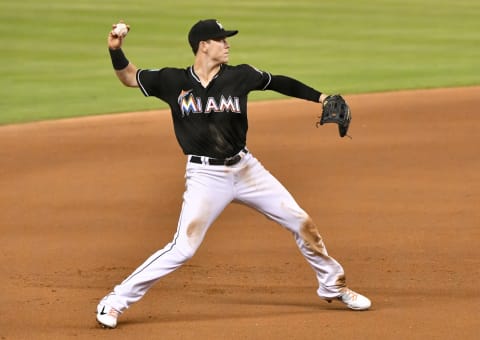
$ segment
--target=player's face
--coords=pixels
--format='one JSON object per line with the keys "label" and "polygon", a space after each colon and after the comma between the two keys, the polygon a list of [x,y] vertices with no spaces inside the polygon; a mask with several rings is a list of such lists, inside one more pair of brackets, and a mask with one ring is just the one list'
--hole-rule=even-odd
{"label": "player's face", "polygon": [[208,53],[210,57],[211,58],[219,63],[227,63],[229,58],[229,50],[230,46],[227,41],[226,38],[221,38],[217,39],[212,39],[207,41],[208,45]]}

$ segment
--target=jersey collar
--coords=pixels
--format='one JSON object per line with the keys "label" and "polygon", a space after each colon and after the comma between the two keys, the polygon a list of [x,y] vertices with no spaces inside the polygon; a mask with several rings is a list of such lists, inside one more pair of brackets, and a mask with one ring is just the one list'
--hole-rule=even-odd
{"label": "jersey collar", "polygon": [[[189,67],[189,70],[191,75],[197,82],[201,84],[201,81],[199,77],[198,77],[194,71],[194,69],[193,65]],[[217,73],[212,79],[210,82],[211,83],[220,75],[223,70],[225,66],[226,65],[222,64],[221,63],[219,71]]]}

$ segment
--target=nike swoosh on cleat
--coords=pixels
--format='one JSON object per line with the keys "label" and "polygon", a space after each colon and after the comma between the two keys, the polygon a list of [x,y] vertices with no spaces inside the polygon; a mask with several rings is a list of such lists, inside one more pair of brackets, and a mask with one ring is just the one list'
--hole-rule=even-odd
{"label": "nike swoosh on cleat", "polygon": [[107,313],[105,311],[105,306],[103,306],[102,311],[101,310],[100,315],[106,315]]}

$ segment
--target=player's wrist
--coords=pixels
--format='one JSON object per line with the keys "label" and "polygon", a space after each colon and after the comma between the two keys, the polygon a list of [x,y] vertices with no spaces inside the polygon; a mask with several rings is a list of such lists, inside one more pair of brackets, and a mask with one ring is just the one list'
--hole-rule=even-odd
{"label": "player's wrist", "polygon": [[128,59],[126,57],[123,52],[121,48],[114,49],[110,48],[109,47],[109,52],[111,59],[113,68],[116,70],[121,70],[127,67],[129,63]]}
{"label": "player's wrist", "polygon": [[319,97],[319,103],[323,104],[323,103],[328,96],[327,94],[321,93]]}

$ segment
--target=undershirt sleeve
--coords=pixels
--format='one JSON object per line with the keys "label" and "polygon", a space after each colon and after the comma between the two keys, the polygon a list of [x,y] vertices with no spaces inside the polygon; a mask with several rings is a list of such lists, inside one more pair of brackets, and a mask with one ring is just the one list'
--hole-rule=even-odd
{"label": "undershirt sleeve", "polygon": [[310,87],[299,81],[289,77],[280,75],[272,75],[270,83],[265,87],[265,90],[272,90],[288,96],[298,98],[315,102],[319,102],[321,92],[318,91]]}

